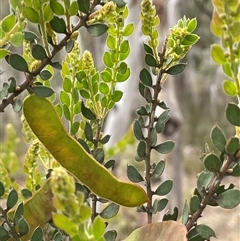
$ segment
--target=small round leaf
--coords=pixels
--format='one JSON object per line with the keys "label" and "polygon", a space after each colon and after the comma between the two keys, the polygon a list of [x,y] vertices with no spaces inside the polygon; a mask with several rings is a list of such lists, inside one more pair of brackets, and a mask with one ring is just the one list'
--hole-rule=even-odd
{"label": "small round leaf", "polygon": [[15,69],[19,71],[27,72],[28,70],[28,65],[26,61],[21,55],[17,54],[11,54],[9,57],[9,64]]}
{"label": "small round leaf", "polygon": [[115,204],[116,203],[111,203],[111,204],[106,207],[106,208],[101,211],[100,216],[105,219],[109,219],[113,217],[118,213],[119,209],[119,205]]}
{"label": "small round leaf", "polygon": [[130,164],[127,167],[127,175],[129,179],[130,180],[135,183],[137,183],[145,180],[143,178],[142,176],[139,172],[136,167]]}
{"label": "small round leaf", "polygon": [[167,195],[171,190],[173,186],[173,181],[171,180],[167,180],[165,181],[159,185],[159,186],[155,191],[154,193],[157,195],[162,196]]}

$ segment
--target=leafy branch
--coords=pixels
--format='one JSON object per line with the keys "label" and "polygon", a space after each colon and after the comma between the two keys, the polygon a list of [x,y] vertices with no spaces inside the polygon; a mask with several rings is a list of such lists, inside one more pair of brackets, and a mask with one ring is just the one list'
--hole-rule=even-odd
{"label": "leafy branch", "polygon": [[[19,95],[25,90],[32,86],[33,86],[33,82],[36,76],[40,74],[40,73],[47,65],[51,65],[54,66],[54,62],[52,60],[56,55],[57,53],[61,51],[63,47],[67,45],[68,41],[71,39],[74,32],[78,30],[82,27],[85,26],[90,14],[91,14],[94,9],[100,2],[99,0],[94,0],[89,10],[89,13],[80,18],[80,21],[73,27],[71,32],[65,32],[65,37],[56,45],[53,44],[53,50],[52,50],[50,55],[43,59],[39,67],[37,67],[34,71],[30,72],[27,67],[21,70],[19,70],[25,72],[25,74],[26,78],[24,82],[17,86],[16,87],[11,94],[7,97],[3,97],[2,102],[1,104],[0,102],[0,112],[4,112],[4,109],[10,104],[14,105],[14,101],[15,103],[17,99],[18,94]],[[20,61],[24,64],[27,62],[20,56],[19,56]],[[59,68],[59,66],[56,67]]]}

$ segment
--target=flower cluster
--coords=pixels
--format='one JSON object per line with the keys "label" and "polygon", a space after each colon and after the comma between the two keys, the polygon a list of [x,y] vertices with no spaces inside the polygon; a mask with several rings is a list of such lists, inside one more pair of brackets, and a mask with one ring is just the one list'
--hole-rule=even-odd
{"label": "flower cluster", "polygon": [[51,183],[52,191],[54,195],[54,205],[58,210],[62,210],[62,211],[66,210],[69,215],[71,215],[75,216],[75,211],[78,210],[78,202],[74,193],[75,191],[75,183],[73,177],[69,175],[65,169],[61,167],[57,167],[56,169],[55,167],[51,174]]}
{"label": "flower cluster", "polygon": [[179,20],[177,24],[172,28],[167,42],[167,49],[165,57],[168,58],[172,59],[172,61],[176,63],[177,62],[184,57],[191,47],[193,45],[197,42],[199,38],[196,34],[192,34],[192,33],[195,29],[197,25],[197,21],[196,18],[189,20],[191,19],[186,19],[185,15],[183,18]]}
{"label": "flower cluster", "polygon": [[102,23],[106,21],[107,20],[114,19],[114,18],[116,14],[116,4],[114,2],[110,1],[105,4],[104,5],[102,8],[95,12],[91,15],[90,16],[88,22],[87,20],[87,25],[93,24],[98,22]]}
{"label": "flower cluster", "polygon": [[143,0],[141,4],[141,7],[142,9],[140,14],[140,18],[142,23],[142,33],[147,36],[149,36],[150,39],[148,43],[149,45],[153,50],[155,59],[158,60],[159,60],[157,49],[158,45],[158,31],[156,28],[160,23],[160,19],[156,14],[156,9],[152,2],[152,0]]}
{"label": "flower cluster", "polygon": [[87,51],[84,51],[83,55],[80,61],[80,69],[84,71],[87,75],[91,72],[94,67],[94,62],[91,52],[90,52],[86,50]]}

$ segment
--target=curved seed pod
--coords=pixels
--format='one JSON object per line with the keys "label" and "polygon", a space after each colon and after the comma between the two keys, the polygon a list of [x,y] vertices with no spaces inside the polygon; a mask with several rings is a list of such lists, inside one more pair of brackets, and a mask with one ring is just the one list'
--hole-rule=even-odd
{"label": "curved seed pod", "polygon": [[77,141],[67,133],[52,103],[45,99],[34,94],[29,96],[24,100],[23,107],[23,111],[26,119],[33,132],[58,162],[72,174],[88,187],[90,188],[92,192],[101,197],[112,201],[120,205],[130,207],[135,207],[147,202],[148,198],[144,190],[139,186],[135,184],[121,181],[114,177],[105,167],[100,164],[90,155],[89,155]]}
{"label": "curved seed pod", "polygon": [[[50,221],[52,217],[52,213],[56,211],[52,201],[53,196],[50,185],[50,181],[51,177],[50,178],[46,180],[46,181],[41,187],[41,188],[36,191],[31,198],[27,199],[24,203],[24,213],[23,215],[27,222],[29,226],[29,232],[20,239],[23,241],[29,241],[35,228],[39,226],[42,228],[46,225],[46,223]],[[9,210],[8,214],[12,219],[16,209],[16,207],[12,208],[14,209]],[[16,240],[12,238],[8,240],[11,241]]]}

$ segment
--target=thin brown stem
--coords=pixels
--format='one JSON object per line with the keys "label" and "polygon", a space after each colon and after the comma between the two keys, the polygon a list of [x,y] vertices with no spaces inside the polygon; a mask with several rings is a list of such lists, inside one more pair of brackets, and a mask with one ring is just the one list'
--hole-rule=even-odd
{"label": "thin brown stem", "polygon": [[206,193],[201,202],[199,210],[192,215],[189,219],[186,225],[187,230],[189,231],[192,227],[196,225],[198,219],[201,217],[204,210],[210,201],[214,196],[224,177],[228,175],[229,174],[227,174],[231,164],[237,159],[235,155],[229,155],[226,160],[221,169],[220,173],[218,173],[214,176],[212,181],[207,190],[206,189]]}
{"label": "thin brown stem", "polygon": [[19,241],[21,240],[18,233],[15,229],[15,225],[12,220],[10,220],[8,216],[6,211],[0,206],[0,218],[1,216],[4,220],[4,221],[7,225],[9,229],[9,233],[13,236],[11,237],[15,239],[13,240]]}

